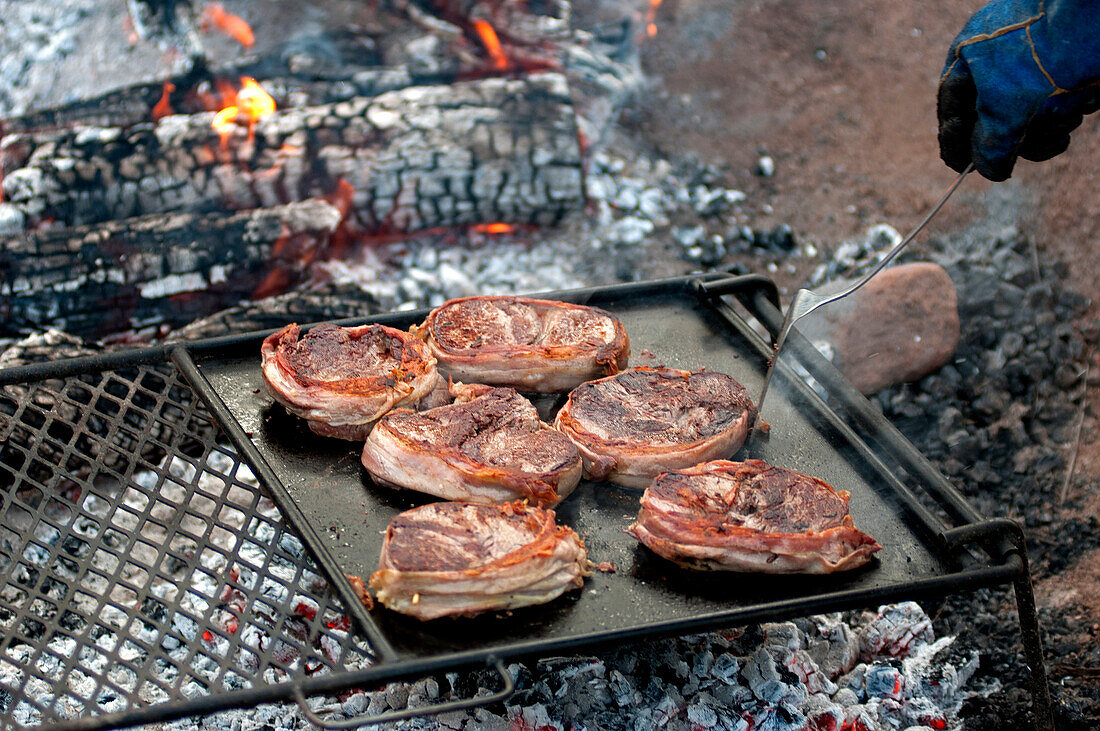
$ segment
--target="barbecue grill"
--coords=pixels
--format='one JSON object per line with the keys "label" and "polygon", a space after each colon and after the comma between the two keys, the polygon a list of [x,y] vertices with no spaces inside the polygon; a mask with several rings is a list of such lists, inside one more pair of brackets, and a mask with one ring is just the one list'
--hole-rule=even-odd
{"label": "barbecue grill", "polygon": [[[612,641],[687,633],[1012,583],[1041,723],[1051,718],[1038,626],[1021,529],[1008,519],[985,519],[829,364],[799,342],[814,389],[803,384],[769,397],[768,431],[757,430],[741,453],[814,474],[851,493],[854,522],[885,546],[870,566],[847,574],[819,577],[702,575],[684,571],[653,556],[621,531],[636,514],[638,492],[604,483],[583,483],[556,512],[586,540],[592,560],[614,564],[615,572],[596,573],[582,589],[544,605],[500,615],[423,623],[360,603],[352,576],[366,579],[376,566],[383,531],[391,516],[430,498],[372,485],[359,463],[358,445],[318,438],[264,395],[259,372],[260,333],[31,365],[0,373],[0,725],[82,730],[120,727],[293,698],[318,726],[346,727],[497,702],[513,690],[505,659],[574,651]],[[541,296],[603,307],[624,320],[637,364],[724,370],[758,393],[771,350],[751,321],[775,334],[782,320],[775,286],[764,277],[715,274],[552,293]],[[497,693],[366,718],[332,722],[311,711],[308,698],[415,676],[485,666],[500,673]],[[370,318],[401,329],[424,320],[425,310]],[[560,404],[546,396],[538,404],[547,414]]]}

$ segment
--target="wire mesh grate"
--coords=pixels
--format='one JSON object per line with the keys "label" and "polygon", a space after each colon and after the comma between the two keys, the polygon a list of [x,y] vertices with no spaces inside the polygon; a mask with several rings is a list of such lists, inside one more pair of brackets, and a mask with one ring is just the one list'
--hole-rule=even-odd
{"label": "wire mesh grate", "polygon": [[357,634],[307,551],[184,381],[169,365],[131,367],[3,388],[0,401],[0,725],[29,728],[67,719],[132,710],[370,665],[367,641]]}

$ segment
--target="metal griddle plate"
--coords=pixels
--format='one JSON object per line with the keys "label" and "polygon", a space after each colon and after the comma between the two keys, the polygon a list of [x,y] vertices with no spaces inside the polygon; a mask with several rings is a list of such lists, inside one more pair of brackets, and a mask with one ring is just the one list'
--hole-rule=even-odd
{"label": "metal griddle plate", "polygon": [[[479,662],[487,658],[566,650],[598,642],[659,634],[677,634],[810,613],[1004,582],[1010,574],[988,564],[960,568],[908,511],[889,478],[859,444],[849,443],[809,404],[776,403],[769,438],[744,446],[735,458],[757,457],[818,476],[851,494],[851,512],[857,525],[884,545],[871,565],[849,573],[820,577],[689,572],[660,559],[623,532],[637,514],[639,491],[584,481],[557,509],[558,519],[584,537],[592,561],[613,563],[615,573],[595,573],[582,587],[545,605],[469,618],[419,622],[378,606],[369,614],[377,626],[367,634],[384,638],[394,652],[381,652],[383,661],[417,660],[421,667],[441,668]],[[436,500],[430,496],[376,486],[360,464],[360,444],[317,437],[263,392],[259,364],[259,338],[235,348],[196,355],[200,369],[282,483],[308,523],[296,528],[315,532],[342,572],[366,578],[376,569],[384,531],[395,513]],[[664,365],[686,369],[706,368],[728,373],[758,394],[763,374],[762,340],[754,344],[747,328],[735,328],[693,293],[692,280],[678,279],[643,287],[616,287],[559,295],[608,309],[621,318],[631,339],[631,365]],[[401,328],[423,321],[426,311],[370,319]],[[279,499],[280,486],[269,486]]]}

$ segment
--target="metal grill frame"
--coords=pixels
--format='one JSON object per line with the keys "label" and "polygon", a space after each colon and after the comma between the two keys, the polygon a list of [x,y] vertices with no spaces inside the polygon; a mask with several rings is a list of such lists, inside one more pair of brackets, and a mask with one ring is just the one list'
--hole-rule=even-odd
{"label": "metal grill frame", "polygon": [[[304,516],[200,370],[195,360],[255,340],[264,334],[252,334],[32,365],[0,372],[0,537],[0,592],[12,591],[18,604],[14,619],[2,616],[9,601],[0,593],[0,624],[38,623],[43,638],[66,637],[77,644],[67,658],[41,641],[23,669],[47,683],[35,663],[47,655],[69,671],[54,678],[54,695],[66,685],[84,653],[101,653],[129,681],[100,677],[85,698],[69,697],[94,715],[67,719],[51,705],[38,725],[59,729],[96,729],[154,722],[274,701],[297,700],[313,723],[344,728],[490,703],[506,698],[512,687],[501,658],[573,650],[602,640],[520,642],[493,653],[469,652],[409,660],[391,647]],[[919,498],[901,487],[898,497],[912,514],[929,526],[938,550],[957,556],[979,554],[986,558],[950,575],[916,581],[905,588],[904,597],[934,596],[1011,583],[1014,587],[1040,724],[1051,717],[1039,632],[1021,528],[1008,520],[985,520],[862,396],[825,363],[822,371],[844,397],[845,415],[922,482],[934,502],[954,520],[951,528],[930,513]],[[483,666],[496,668],[504,687],[497,695],[335,724],[311,713],[305,698],[447,670]],[[731,295],[774,334],[782,320],[774,284],[760,276],[727,277],[718,274],[541,295],[564,300],[585,300],[595,291],[642,297],[670,290],[686,290],[754,345],[764,360],[771,350],[724,297]],[[199,628],[190,639],[157,615],[183,611],[179,603],[151,595],[151,588],[121,571],[130,564],[140,577],[143,567],[132,561],[134,546],[156,555],[155,571],[171,559],[206,576],[220,590],[194,597],[217,609],[216,617],[188,617]],[[825,593],[692,623],[652,627],[602,638],[608,642],[643,636],[705,630],[728,624],[770,620],[897,600],[899,591]],[[99,603],[123,614],[130,637],[105,652],[87,632],[68,630],[62,621],[79,626],[66,602],[67,580],[96,573],[106,592],[129,591],[135,595],[129,607],[109,597]],[[248,541],[222,523],[200,530],[185,518],[197,519],[204,500],[215,514],[240,512],[248,525],[259,520],[274,536],[251,582],[201,568],[203,551],[220,555],[224,563],[249,563],[239,552]],[[164,689],[164,699],[147,704],[135,694],[151,679],[131,662],[144,651],[186,675],[197,657],[215,665],[199,694],[189,698],[179,685]],[[252,649],[224,625],[228,616],[241,625],[266,621],[302,662],[296,665],[274,649]],[[177,477],[153,458],[164,453],[204,471],[212,458],[230,466],[215,470],[227,485],[220,494]],[[258,587],[269,580],[288,588],[307,580],[319,605],[313,617],[295,609],[293,591],[285,601],[270,601]],[[75,531],[77,513],[93,523],[119,518],[114,553]],[[324,658],[313,645],[339,634],[324,624],[342,615],[350,616],[360,634],[339,637],[337,658]],[[233,666],[232,652],[215,659],[203,643],[223,644],[255,657],[259,672],[246,677]],[[193,555],[153,545],[143,532],[153,525],[169,536],[187,536],[196,544]],[[138,495],[107,495],[84,471],[108,473]],[[0,641],[0,671],[18,667],[9,653],[17,635],[34,647],[32,632],[6,633]],[[123,709],[103,712],[95,701],[103,689],[126,698]],[[184,660],[162,660],[164,638],[189,645]],[[0,692],[10,695],[7,717],[25,692],[30,679],[12,689],[0,675]],[[244,610],[215,606],[222,593],[244,595]],[[21,533],[7,526],[14,509],[35,522]],[[11,438],[16,429],[33,432],[33,451],[13,444]],[[115,556],[116,570],[107,574],[92,566],[92,557]],[[272,561],[288,561],[294,573],[290,581],[276,577]],[[227,534],[233,550],[212,547],[215,528]],[[21,389],[34,391],[49,408],[12,396]],[[184,493],[174,506],[160,495],[167,484]],[[361,659],[372,654],[373,666],[349,670],[345,658]],[[154,484],[144,488],[133,480],[136,472],[156,474]],[[232,488],[247,497],[246,505],[231,504],[226,497]],[[120,470],[107,463],[98,447],[114,451]],[[13,450],[26,458],[14,471],[7,462]],[[58,379],[82,396],[56,393]],[[262,601],[270,616],[259,617],[250,607]],[[151,625],[155,641],[133,639]],[[276,503],[265,515],[260,506],[268,494]],[[105,503],[107,512],[99,516],[90,495]],[[125,398],[101,385],[108,382],[121,385]],[[176,408],[186,428],[163,413]],[[48,509],[72,516],[68,523],[47,514]],[[22,584],[13,576],[20,566],[29,573]],[[223,688],[235,673],[242,688]],[[53,584],[29,575],[36,570],[49,575]],[[259,484],[240,476],[242,467],[250,470]],[[119,373],[140,374],[129,381],[111,377]],[[323,671],[305,672],[306,659]],[[280,676],[268,683],[263,670]]]}

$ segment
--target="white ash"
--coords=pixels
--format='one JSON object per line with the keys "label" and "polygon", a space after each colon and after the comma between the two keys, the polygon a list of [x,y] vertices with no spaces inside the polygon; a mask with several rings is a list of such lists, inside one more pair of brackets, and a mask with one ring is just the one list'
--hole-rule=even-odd
{"label": "white ash", "polygon": [[912,603],[892,605],[885,612],[880,609],[878,616],[867,624],[864,631],[860,633],[860,651],[863,656],[885,655],[891,657],[907,657],[913,648],[919,648],[931,642],[934,636],[930,619]]}
{"label": "white ash", "polygon": [[376,297],[383,309],[402,310],[439,305],[449,299],[462,296],[507,294],[583,286],[583,280],[560,261],[552,249],[519,242],[487,242],[482,248],[470,249],[459,247],[439,248],[433,241],[414,240],[360,251],[355,258],[325,262],[316,266],[315,276],[338,285],[353,285]]}
{"label": "white ash", "polygon": [[[977,654],[955,656],[952,636],[931,640],[923,630],[929,620],[916,604],[909,603],[846,617],[836,614],[762,625],[742,631],[696,635],[624,646],[596,656],[544,658],[532,664],[513,663],[508,669],[517,684],[517,694],[505,705],[395,723],[393,729],[669,729],[769,729],[779,731],[864,725],[866,729],[959,728],[956,713],[967,692],[964,687],[977,666]],[[393,709],[424,708],[451,698],[490,694],[495,688],[492,672],[449,672],[444,679],[426,678],[410,683],[391,683],[381,689],[310,700],[311,709],[334,720],[377,715]],[[295,705],[271,704],[164,724],[169,729],[307,728],[308,724]],[[855,665],[857,638],[896,635],[902,616],[912,621],[911,642],[889,647],[904,654],[862,654]],[[42,703],[53,703],[48,686],[33,680],[27,685]],[[33,724],[37,718],[28,708],[8,709],[17,722]],[[106,690],[96,700],[107,711],[124,701]],[[194,661],[197,674],[213,670],[213,660],[199,656]],[[0,662],[0,680],[11,683],[14,666]],[[184,693],[196,697],[206,692],[199,683],[184,684]],[[15,648],[14,660],[19,661],[30,648]],[[115,679],[125,689],[134,681],[121,676]],[[72,653],[75,647],[57,646],[57,654]]]}
{"label": "white ash", "polygon": [[94,0],[54,0],[36,3],[23,0],[0,0],[0,102],[0,117],[16,116],[32,110],[75,101],[125,85],[185,71],[189,63],[184,54],[166,54],[153,43],[131,43],[125,23],[128,15],[125,3]]}
{"label": "white ash", "polygon": [[5,18],[0,27],[0,81],[0,110],[15,110],[26,108],[29,102],[36,99],[35,87],[40,83],[42,74],[74,51],[81,31],[81,21],[92,12],[98,3],[94,0],[75,0],[54,4],[33,3],[5,0],[0,3],[0,17]]}
{"label": "white ash", "polygon": [[18,233],[24,230],[25,224],[25,215],[19,208],[8,203],[0,202],[0,235]]}
{"label": "white ash", "polygon": [[[696,635],[620,647],[600,655],[544,658],[533,663],[513,663],[508,667],[518,691],[506,705],[394,723],[392,729],[639,729],[708,729],[794,731],[864,725],[865,729],[959,728],[957,712],[967,693],[964,687],[977,666],[977,654],[956,654],[952,636],[934,640],[924,631],[929,619],[916,603],[883,606],[876,612],[826,615],[754,627],[742,631]],[[430,679],[354,694],[340,701],[317,701],[314,709],[336,720],[492,692],[496,684],[490,671],[448,673],[443,684]],[[911,638],[907,642],[883,646],[887,652],[860,654],[861,639],[889,636]],[[236,727],[243,712],[227,712],[204,720],[215,727]],[[291,727],[300,722],[296,708],[288,708],[280,718]],[[197,728],[195,719],[171,724],[176,729]],[[899,632],[905,617],[913,627]],[[267,719],[276,711],[265,708],[261,715]]]}

